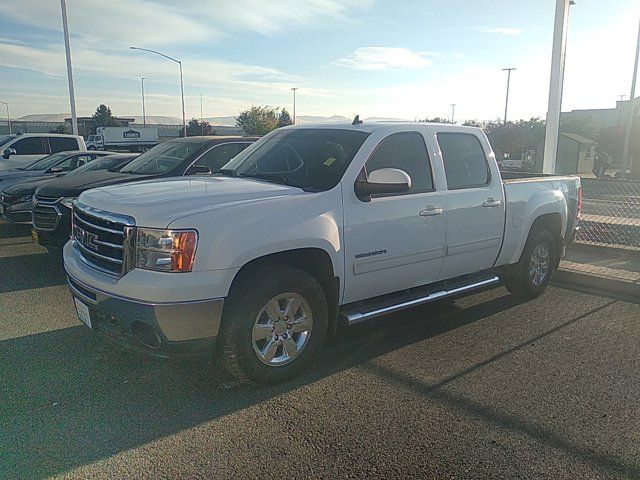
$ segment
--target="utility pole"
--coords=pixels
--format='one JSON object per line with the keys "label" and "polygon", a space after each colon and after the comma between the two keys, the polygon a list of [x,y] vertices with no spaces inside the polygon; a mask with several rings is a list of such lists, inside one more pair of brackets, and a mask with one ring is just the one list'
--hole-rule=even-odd
{"label": "utility pole", "polygon": [[157,51],[149,49],[132,46],[131,45],[130,49],[144,51],[156,54],[174,62],[179,65],[181,94],[182,112],[183,134],[185,138],[187,135],[185,109],[184,92],[183,77],[182,62],[176,59]]}
{"label": "utility pole", "polygon": [[9,105],[7,102],[1,101],[0,102],[0,103],[5,105],[7,113],[7,118],[9,133],[11,136],[12,132],[12,128],[9,110]]}
{"label": "utility pole", "polygon": [[65,43],[66,59],[68,79],[68,84],[70,100],[70,104],[72,121],[72,131],[74,135],[78,135],[78,128],[75,101],[72,66],[69,37],[66,4],[66,0],[61,0],[61,7],[63,27],[64,39]]}
{"label": "utility pole", "polygon": [[618,95],[620,103],[621,102],[622,102],[626,96],[625,94],[620,94],[622,95]]}
{"label": "utility pole", "polygon": [[204,128],[203,109],[203,98],[201,92],[200,95],[200,108],[201,132],[201,136],[204,136]]}
{"label": "utility pole", "polygon": [[453,124],[455,123],[454,119],[455,109],[456,104],[454,103],[450,105],[452,109],[451,114],[451,123]]}
{"label": "utility pole", "polygon": [[145,77],[142,77],[141,80],[142,101],[143,124],[143,126],[146,126],[146,121],[145,102],[144,83]]}
{"label": "utility pole", "polygon": [[511,67],[509,68],[505,68],[501,70],[506,71],[507,71],[507,78],[506,97],[505,101],[504,120],[504,125],[506,125],[507,121],[508,102],[509,98],[510,81],[511,71],[516,69],[515,67]]}
{"label": "utility pole", "polygon": [[298,88],[299,87],[294,87],[290,89],[293,91],[293,123],[295,126],[296,122],[296,91]]}
{"label": "utility pole", "polygon": [[627,169],[631,167],[630,162],[629,153],[630,141],[633,124],[634,105],[636,82],[638,70],[638,65],[640,54],[640,22],[639,22],[637,43],[636,47],[632,80],[630,94],[627,122],[626,126],[623,159],[623,172],[626,176]]}
{"label": "utility pole", "polygon": [[566,47],[569,15],[569,8],[574,0],[556,0],[555,19],[553,39],[552,55],[548,104],[546,123],[545,141],[543,161],[543,173],[555,174],[557,147],[558,143],[560,120]]}

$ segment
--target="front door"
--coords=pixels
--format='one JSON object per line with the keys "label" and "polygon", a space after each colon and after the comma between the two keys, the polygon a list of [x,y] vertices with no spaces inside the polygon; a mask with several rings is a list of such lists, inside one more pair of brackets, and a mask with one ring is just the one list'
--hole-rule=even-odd
{"label": "front door", "polygon": [[505,210],[502,182],[498,172],[492,171],[481,143],[478,137],[470,133],[446,132],[437,133],[437,139],[444,165],[447,184],[446,206],[447,212],[446,243],[446,254],[439,279],[443,280],[470,273],[475,273],[493,266],[497,258],[502,242]]}
{"label": "front door", "polygon": [[438,276],[443,262],[445,233],[445,194],[435,189],[430,161],[422,134],[416,131],[394,133],[382,139],[368,159],[361,174],[364,178],[373,171],[382,168],[396,168],[404,171],[411,177],[411,187],[408,192],[388,195],[373,195],[369,201],[358,199],[353,192],[353,185],[346,185],[344,193],[345,239],[345,285],[343,302],[347,303],[433,282]]}

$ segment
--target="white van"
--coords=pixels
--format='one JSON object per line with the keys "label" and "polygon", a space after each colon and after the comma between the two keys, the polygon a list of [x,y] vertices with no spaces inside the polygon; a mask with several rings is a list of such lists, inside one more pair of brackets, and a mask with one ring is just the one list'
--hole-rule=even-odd
{"label": "white van", "polygon": [[35,133],[33,134],[16,134],[0,137],[0,151],[2,152],[0,160],[0,171],[19,167],[23,167],[32,163],[50,154],[65,151],[86,151],[84,139],[80,136],[62,134],[44,133]]}

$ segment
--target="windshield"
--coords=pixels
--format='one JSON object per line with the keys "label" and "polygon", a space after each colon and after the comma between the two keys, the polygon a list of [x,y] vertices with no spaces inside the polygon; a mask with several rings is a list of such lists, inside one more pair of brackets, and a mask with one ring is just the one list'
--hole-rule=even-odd
{"label": "windshield", "polygon": [[252,177],[299,187],[310,191],[323,191],[333,188],[339,181],[355,155],[369,134],[361,131],[342,129],[305,129],[279,130],[234,158],[223,168],[222,173],[242,177]]}
{"label": "windshield", "polygon": [[69,173],[67,176],[74,175],[88,171],[107,170],[116,170],[129,163],[133,157],[116,155],[114,156],[108,156],[91,161]]}
{"label": "windshield", "polygon": [[121,170],[122,173],[127,173],[145,175],[159,175],[184,169],[190,160],[203,151],[205,147],[204,143],[189,141],[169,141],[156,146],[142,154],[129,164],[126,168]]}
{"label": "windshield", "polygon": [[4,136],[0,138],[0,147],[6,144],[15,138],[15,136],[13,135],[7,135],[9,136]]}
{"label": "windshield", "polygon": [[29,171],[38,171],[45,170],[56,165],[58,163],[65,159],[69,155],[67,154],[55,153],[41,159],[31,164],[24,168],[24,170]]}

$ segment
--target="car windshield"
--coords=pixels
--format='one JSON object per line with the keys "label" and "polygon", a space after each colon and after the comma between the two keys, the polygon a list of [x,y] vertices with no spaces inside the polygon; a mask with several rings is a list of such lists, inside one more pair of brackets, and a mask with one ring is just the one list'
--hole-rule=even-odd
{"label": "car windshield", "polygon": [[74,175],[89,171],[106,170],[118,170],[124,165],[128,164],[134,157],[122,157],[118,155],[113,156],[108,156],[91,161],[69,173],[67,176]]}
{"label": "car windshield", "polygon": [[226,175],[256,178],[272,182],[295,186],[310,191],[323,191],[333,188],[339,181],[357,152],[369,134],[365,132],[347,129],[311,128],[287,129],[278,131],[241,153],[229,162],[221,171]]}
{"label": "car windshield", "polygon": [[138,174],[143,175],[159,175],[180,170],[182,168],[186,168],[187,164],[196,155],[203,151],[205,146],[202,142],[188,141],[169,141],[156,146],[141,155],[129,164],[126,168],[121,170],[122,173]]}
{"label": "car windshield", "polygon": [[57,164],[67,158],[68,154],[55,153],[41,159],[23,168],[23,170],[30,171],[38,171],[45,170],[56,165]]}
{"label": "car windshield", "polygon": [[7,135],[9,136],[4,136],[0,138],[0,147],[6,144],[15,138],[15,135]]}

